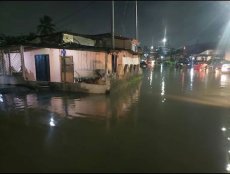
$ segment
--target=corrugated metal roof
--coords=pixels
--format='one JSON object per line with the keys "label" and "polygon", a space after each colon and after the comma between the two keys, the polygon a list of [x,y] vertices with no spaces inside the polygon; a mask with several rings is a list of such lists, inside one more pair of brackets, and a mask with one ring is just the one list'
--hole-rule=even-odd
{"label": "corrugated metal roof", "polygon": [[[104,47],[90,46],[84,45],[77,43],[71,42],[73,43],[64,43],[63,40],[63,35],[65,34],[69,34],[75,36],[79,36],[91,39],[109,38],[111,37],[111,33],[107,33],[94,35],[87,35],[69,32],[64,32],[66,31],[62,32],[58,32],[51,34],[47,35],[37,36],[32,40],[22,44],[18,44],[14,45],[14,44],[6,46],[0,48],[4,49],[9,48],[14,49],[12,48],[18,49],[16,48],[20,46],[18,45],[23,45],[29,48],[29,47],[50,48],[66,49],[79,50],[99,51],[105,51],[103,52],[114,51],[109,47]],[[119,51],[122,50],[128,51],[133,54],[138,54],[130,49],[118,48],[116,48],[114,49]],[[117,39],[128,40],[133,40],[131,39],[119,36],[116,36]]]}

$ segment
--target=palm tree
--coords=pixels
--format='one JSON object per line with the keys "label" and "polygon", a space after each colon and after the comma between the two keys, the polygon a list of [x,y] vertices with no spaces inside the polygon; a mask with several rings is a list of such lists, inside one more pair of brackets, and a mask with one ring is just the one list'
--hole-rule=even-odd
{"label": "palm tree", "polygon": [[0,46],[5,44],[6,40],[6,36],[4,34],[0,34]]}
{"label": "palm tree", "polygon": [[55,24],[52,23],[52,18],[46,15],[45,15],[41,18],[40,19],[40,23],[37,27],[37,33],[41,35],[43,35],[50,34],[55,32]]}

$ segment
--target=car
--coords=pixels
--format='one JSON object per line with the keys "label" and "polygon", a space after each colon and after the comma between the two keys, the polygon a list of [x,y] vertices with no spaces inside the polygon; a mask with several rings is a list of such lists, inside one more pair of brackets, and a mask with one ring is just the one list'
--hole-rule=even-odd
{"label": "car", "polygon": [[199,70],[197,71],[206,70],[207,69],[207,65],[208,65],[206,61],[195,61],[193,66],[194,70]]}
{"label": "car", "polygon": [[211,59],[206,63],[208,64],[207,67],[209,71],[212,71],[221,70],[221,68],[223,60],[221,59]]}
{"label": "car", "polygon": [[140,67],[143,68],[147,68],[147,65],[146,61],[142,60],[140,63]]}
{"label": "car", "polygon": [[184,67],[191,68],[192,64],[193,63],[189,60],[191,59],[185,58],[180,58],[177,62],[176,60],[175,67],[178,68],[183,68]]}
{"label": "car", "polygon": [[146,62],[148,63],[146,64],[150,67],[153,67],[155,63],[155,60],[151,59],[153,58],[148,58]]}
{"label": "car", "polygon": [[220,69],[222,73],[229,73],[230,71],[230,61],[225,60],[221,62],[221,69]]}
{"label": "car", "polygon": [[210,60],[208,63],[208,70],[216,72],[217,71],[221,71],[219,72],[225,73],[230,72],[230,61],[226,60],[218,59],[212,59],[214,60]]}

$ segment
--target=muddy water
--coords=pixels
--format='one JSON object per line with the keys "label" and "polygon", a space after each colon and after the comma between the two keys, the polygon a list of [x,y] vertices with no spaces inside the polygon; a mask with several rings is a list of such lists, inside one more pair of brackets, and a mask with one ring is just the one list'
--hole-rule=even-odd
{"label": "muddy water", "polygon": [[157,66],[151,69],[144,70],[142,80],[133,84],[127,88],[121,89],[108,95],[69,94],[47,91],[37,93],[32,91],[28,92],[13,92],[0,95],[0,172],[7,172],[227,172],[229,160],[230,141],[230,75],[211,72],[199,72],[187,69],[182,70],[161,66]]}

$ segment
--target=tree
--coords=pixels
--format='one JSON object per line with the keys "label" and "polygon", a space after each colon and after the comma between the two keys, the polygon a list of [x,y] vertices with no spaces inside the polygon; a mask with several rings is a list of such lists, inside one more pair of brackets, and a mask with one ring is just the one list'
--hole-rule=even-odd
{"label": "tree", "polygon": [[27,40],[29,41],[35,38],[36,38],[36,34],[32,32],[30,32],[27,36]]}
{"label": "tree", "polygon": [[37,33],[40,35],[45,35],[50,34],[55,32],[55,24],[51,23],[53,22],[51,17],[50,17],[46,15],[45,15],[41,18],[40,19],[40,23],[37,27]]}
{"label": "tree", "polygon": [[6,36],[4,34],[0,34],[0,46],[1,46],[5,44],[5,40]]}

